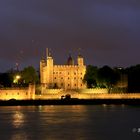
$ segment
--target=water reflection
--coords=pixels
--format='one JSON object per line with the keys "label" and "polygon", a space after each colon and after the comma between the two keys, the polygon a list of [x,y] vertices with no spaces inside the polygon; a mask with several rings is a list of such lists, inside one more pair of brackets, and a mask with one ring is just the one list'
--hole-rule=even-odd
{"label": "water reflection", "polygon": [[11,140],[27,140],[28,138],[26,134],[27,133],[21,132],[20,133],[16,133],[11,136]]}
{"label": "water reflection", "polygon": [[13,123],[12,123],[15,128],[19,128],[22,127],[22,126],[24,122],[24,114],[21,112],[20,111],[16,111],[13,115]]}
{"label": "water reflection", "polygon": [[112,140],[125,139],[129,140],[136,139],[133,137],[137,134],[132,132],[132,128],[139,128],[140,124],[139,118],[140,116],[140,108],[136,107],[132,107],[124,105],[116,106],[112,105],[108,105],[102,104],[104,105],[96,105],[86,106],[82,105],[70,106],[38,106],[6,107],[0,107],[0,139],[3,140],[46,140],[50,139],[57,140],[68,139],[66,140],[73,139],[80,140],[93,139],[97,140],[106,139],[114,139]]}

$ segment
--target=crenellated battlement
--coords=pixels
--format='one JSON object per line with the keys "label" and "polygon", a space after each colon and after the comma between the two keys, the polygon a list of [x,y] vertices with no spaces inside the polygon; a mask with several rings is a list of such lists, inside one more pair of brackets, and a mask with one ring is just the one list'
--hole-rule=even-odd
{"label": "crenellated battlement", "polygon": [[75,68],[79,66],[77,65],[54,65],[54,67],[61,68]]}

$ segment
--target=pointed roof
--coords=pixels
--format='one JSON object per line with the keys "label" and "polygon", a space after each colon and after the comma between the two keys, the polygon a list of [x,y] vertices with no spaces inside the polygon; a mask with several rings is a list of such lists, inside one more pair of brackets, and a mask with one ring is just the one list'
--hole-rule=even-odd
{"label": "pointed roof", "polygon": [[74,65],[74,61],[70,53],[69,56],[67,60],[67,65]]}

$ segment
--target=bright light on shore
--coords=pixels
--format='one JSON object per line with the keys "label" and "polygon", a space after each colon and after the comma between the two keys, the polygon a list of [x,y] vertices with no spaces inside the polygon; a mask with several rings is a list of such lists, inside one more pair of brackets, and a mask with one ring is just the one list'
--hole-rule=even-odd
{"label": "bright light on shore", "polygon": [[16,79],[18,80],[22,77],[20,75],[16,75]]}
{"label": "bright light on shore", "polygon": [[20,78],[22,77],[20,75],[16,75],[13,81],[13,83],[18,83]]}

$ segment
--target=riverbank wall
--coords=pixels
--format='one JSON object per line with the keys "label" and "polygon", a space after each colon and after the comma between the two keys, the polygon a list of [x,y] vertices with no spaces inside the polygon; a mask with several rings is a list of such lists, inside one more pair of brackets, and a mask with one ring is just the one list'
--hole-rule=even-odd
{"label": "riverbank wall", "polygon": [[57,94],[49,94],[39,95],[35,95],[35,99],[39,100],[38,99],[44,100],[49,99],[61,99],[61,98],[66,96],[69,95],[70,95],[71,98],[84,99],[140,99],[140,93],[109,93],[111,94],[105,93],[61,93]]}
{"label": "riverbank wall", "polygon": [[29,85],[29,87],[25,88],[8,88],[0,89],[0,100],[9,100],[13,99],[18,100],[58,100],[64,98],[68,95],[71,97],[69,98],[78,99],[140,99],[140,93],[108,93],[108,90],[104,88],[102,89],[88,89],[72,90],[54,89],[47,89],[42,91],[44,92],[40,92],[38,89],[37,91],[35,85]]}
{"label": "riverbank wall", "polygon": [[16,87],[10,88],[1,88],[0,91],[0,100],[9,100],[13,99],[18,100],[26,100],[35,99],[35,85],[31,85],[30,83],[29,87],[23,88]]}

